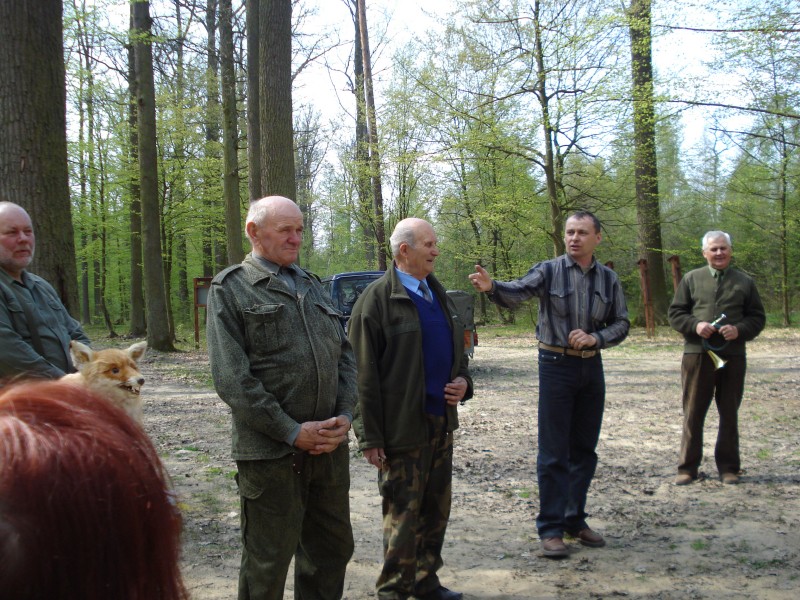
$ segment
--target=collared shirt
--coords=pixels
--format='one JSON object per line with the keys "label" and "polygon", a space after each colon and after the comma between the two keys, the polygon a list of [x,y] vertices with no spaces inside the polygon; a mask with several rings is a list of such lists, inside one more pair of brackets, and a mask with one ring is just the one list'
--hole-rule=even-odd
{"label": "collared shirt", "polygon": [[711,274],[715,279],[719,279],[723,278],[727,270],[728,269],[720,270],[716,269],[710,265],[708,265],[708,268]]}
{"label": "collared shirt", "polygon": [[[73,370],[69,349],[70,340],[76,340],[89,345],[91,343],[78,322],[70,316],[52,287],[44,279],[26,271],[22,271],[22,284],[0,268],[0,280],[6,289],[0,296],[0,348],[0,377],[26,374],[55,379]],[[20,292],[36,322],[29,323],[18,296],[11,286],[16,286],[16,290]],[[35,327],[41,341],[44,357],[33,346],[30,327]]]}
{"label": "collared shirt", "polygon": [[586,272],[567,254],[536,264],[520,279],[509,282],[493,281],[493,289],[488,295],[492,301],[503,307],[512,308],[524,301],[534,297],[539,297],[539,315],[536,331],[537,338],[545,344],[562,347],[569,347],[569,333],[579,328],[597,339],[596,349],[612,347],[622,342],[627,335],[630,325],[625,299],[619,280],[615,272],[593,260]]}
{"label": "collared shirt", "polygon": [[403,286],[415,293],[424,298],[425,294],[421,288],[422,281],[402,271],[395,266],[394,267]]}
{"label": "collared shirt", "polygon": [[261,256],[253,254],[253,257],[266,267],[271,273],[280,279],[294,292],[296,289],[294,277],[301,277],[308,278],[307,274],[301,269],[297,268],[294,264],[286,266],[279,265]]}

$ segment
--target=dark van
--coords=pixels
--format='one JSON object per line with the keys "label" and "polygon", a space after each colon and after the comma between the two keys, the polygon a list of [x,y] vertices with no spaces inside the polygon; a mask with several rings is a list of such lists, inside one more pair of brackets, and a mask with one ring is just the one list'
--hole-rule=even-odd
{"label": "dark van", "polygon": [[383,271],[361,271],[340,273],[322,278],[322,283],[332,300],[334,306],[341,314],[342,325],[347,331],[347,322],[351,315],[354,304],[360,295],[368,285],[383,275]]}
{"label": "dark van", "polygon": [[[322,278],[323,285],[331,297],[334,306],[342,315],[341,320],[343,326],[347,332],[347,324],[356,300],[368,285],[383,275],[383,271],[362,271],[340,273]],[[473,357],[474,347],[479,343],[474,318],[474,298],[472,294],[459,290],[448,290],[447,294],[454,303],[462,321],[465,325],[464,348],[465,354]]]}

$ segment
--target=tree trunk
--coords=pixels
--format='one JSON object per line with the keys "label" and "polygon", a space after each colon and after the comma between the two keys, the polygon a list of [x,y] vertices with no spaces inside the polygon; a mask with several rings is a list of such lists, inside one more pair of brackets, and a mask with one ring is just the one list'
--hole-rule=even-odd
{"label": "tree trunk", "polygon": [[105,164],[102,148],[98,148],[98,175],[97,179],[99,183],[98,192],[99,212],[101,221],[99,225],[100,239],[100,312],[106,326],[109,338],[114,338],[118,337],[113,325],[107,306],[108,282],[107,271],[108,273],[108,225],[107,220],[108,212],[106,204],[105,182],[106,182]]}
{"label": "tree trunk", "polygon": [[238,154],[238,135],[236,101],[236,89],[233,40],[231,0],[220,0],[220,25],[221,76],[221,86],[223,121],[223,169],[223,192],[225,211],[225,228],[227,244],[227,264],[231,265],[241,262],[244,257],[243,247]]}
{"label": "tree trunk", "polygon": [[[207,62],[206,77],[208,100],[206,107],[206,122],[205,126],[206,152],[207,158],[213,161],[218,160],[218,147],[220,135],[219,127],[218,60],[216,39],[217,25],[216,12],[217,0],[207,0],[206,9],[207,44],[206,49]],[[208,277],[217,272],[219,264],[217,257],[219,255],[217,235],[219,223],[219,199],[209,192],[207,184],[205,188],[203,200],[209,220],[206,225],[203,235],[203,276]]]}
{"label": "tree trunk", "polygon": [[780,266],[780,292],[782,319],[783,327],[791,327],[791,314],[789,264],[789,219],[787,214],[789,189],[789,176],[787,171],[790,163],[790,152],[785,129],[781,123],[777,144],[781,157],[778,180],[778,204],[780,217],[778,227]]}
{"label": "tree trunk", "polygon": [[[142,226],[140,192],[138,173],[138,109],[137,105],[138,93],[136,80],[135,53],[133,43],[128,43],[128,62],[129,108],[128,120],[130,136],[129,143],[129,164],[130,224],[129,228],[130,238],[130,308],[129,312],[130,324],[130,336],[139,337],[146,335],[145,303],[143,289]],[[130,7],[130,29],[133,29],[133,3]]]}
{"label": "tree trunk", "polygon": [[248,189],[250,202],[263,197],[262,178],[260,110],[259,57],[260,35],[260,0],[246,0],[247,56],[247,124],[248,142],[247,147],[248,169]]}
{"label": "tree trunk", "polygon": [[655,112],[654,107],[651,38],[651,0],[632,0],[629,13],[631,44],[634,129],[634,151],[636,202],[639,231],[639,243],[641,256],[647,260],[650,295],[655,324],[665,324],[668,301],[662,246],[655,131]]}
{"label": "tree trunk", "polygon": [[[90,247],[88,232],[90,209],[88,205],[88,185],[86,169],[87,161],[85,156],[86,140],[86,112],[81,107],[78,118],[78,186],[80,195],[77,204],[77,229],[79,233],[81,249]],[[80,320],[82,324],[87,325],[91,324],[91,296],[90,292],[88,258],[84,252],[80,258],[76,258],[79,275],[81,314]],[[85,77],[86,67],[81,59],[80,64],[81,68],[78,78],[78,102],[82,107],[86,93],[86,84]],[[84,39],[85,28],[81,27],[81,21],[77,20],[76,24],[79,32],[78,40],[83,58],[88,56]],[[73,0],[74,8],[77,14],[78,9]]]}
{"label": "tree trunk", "polygon": [[387,265],[385,231],[383,208],[382,185],[379,148],[378,147],[377,123],[372,82],[371,63],[365,4],[365,0],[357,0],[359,26],[362,51],[364,76],[365,104],[367,118],[370,162],[370,172],[372,181],[374,208],[374,227],[378,258],[378,268],[386,271]]}
{"label": "tree trunk", "polygon": [[539,21],[540,11],[540,2],[537,0],[534,5],[535,49],[535,56],[537,73],[536,94],[542,113],[542,130],[544,145],[544,152],[543,169],[546,181],[547,196],[549,201],[552,229],[550,236],[553,243],[554,257],[565,253],[565,246],[563,238],[564,222],[562,203],[559,198],[556,177],[554,143],[554,133],[550,117],[549,96],[547,92],[547,72],[545,67],[542,34],[543,24]]}
{"label": "tree trunk", "polygon": [[264,195],[280,195],[296,200],[296,190],[292,112],[292,80],[291,49],[292,37],[291,22],[292,0],[260,0],[259,91],[260,102],[259,111],[261,129],[262,189]]}
{"label": "tree trunk", "polygon": [[38,241],[35,259],[31,269],[52,284],[71,314],[79,315],[75,253],[68,181],[66,125],[66,95],[62,15],[63,5],[61,0],[17,0],[0,2],[0,196],[25,208],[31,216]]}
{"label": "tree trunk", "polygon": [[149,1],[134,2],[133,9],[138,100],[139,136],[138,143],[144,254],[144,279],[148,321],[147,342],[152,349],[163,351],[174,351],[167,310],[161,247],[157,162],[155,96],[152,58],[151,35],[152,20],[149,14]]}
{"label": "tree trunk", "polygon": [[357,0],[352,0],[353,6],[351,10],[355,28],[355,37],[353,61],[356,105],[355,150],[355,183],[358,201],[359,215],[358,220],[362,230],[365,260],[365,264],[372,268],[376,267],[376,243],[370,186],[369,163],[369,147],[364,80],[363,55],[361,43],[361,33],[358,15]]}

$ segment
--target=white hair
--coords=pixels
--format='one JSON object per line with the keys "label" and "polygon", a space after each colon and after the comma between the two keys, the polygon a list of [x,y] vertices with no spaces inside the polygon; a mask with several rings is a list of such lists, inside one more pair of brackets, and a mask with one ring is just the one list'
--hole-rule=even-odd
{"label": "white hair", "polygon": [[406,243],[411,247],[415,247],[416,239],[416,229],[422,219],[412,218],[407,218],[399,221],[390,237],[390,245],[393,257],[397,257],[400,252],[400,248],[401,244]]}
{"label": "white hair", "polygon": [[702,249],[704,252],[707,249],[711,241],[721,238],[724,238],[729,248],[733,248],[732,247],[731,239],[729,234],[725,232],[717,230],[706,232],[701,241]]}

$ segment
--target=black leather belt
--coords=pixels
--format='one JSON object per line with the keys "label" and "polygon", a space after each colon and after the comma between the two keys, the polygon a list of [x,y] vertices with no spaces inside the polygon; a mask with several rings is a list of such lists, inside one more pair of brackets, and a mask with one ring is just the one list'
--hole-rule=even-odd
{"label": "black leather belt", "polygon": [[599,350],[580,350],[549,345],[539,341],[539,348],[553,352],[581,358],[591,358],[595,356],[599,353]]}

